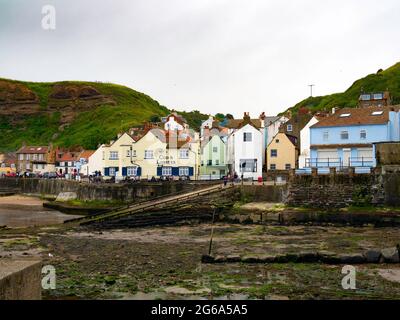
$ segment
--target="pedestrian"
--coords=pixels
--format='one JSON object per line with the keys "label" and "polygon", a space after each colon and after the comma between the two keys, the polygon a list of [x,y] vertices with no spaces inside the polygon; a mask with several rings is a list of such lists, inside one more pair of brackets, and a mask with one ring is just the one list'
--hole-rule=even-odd
{"label": "pedestrian", "polygon": [[228,180],[227,176],[224,176],[223,180],[225,188],[227,186]]}

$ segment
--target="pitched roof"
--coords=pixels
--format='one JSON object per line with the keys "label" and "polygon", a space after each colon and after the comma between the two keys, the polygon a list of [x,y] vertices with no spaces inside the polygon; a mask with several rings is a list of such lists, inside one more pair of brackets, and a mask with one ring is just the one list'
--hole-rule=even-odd
{"label": "pitched roof", "polygon": [[[377,107],[355,108],[346,108],[338,110],[336,113],[320,120],[318,123],[314,124],[311,128],[326,127],[347,126],[362,125],[385,124],[389,121],[389,111],[394,110],[398,110],[400,106],[393,106],[391,107]],[[374,112],[378,112],[382,110],[382,113],[373,115]]]}
{"label": "pitched roof", "polygon": [[79,156],[79,158],[87,159],[96,151],[94,150],[84,150],[84,152],[83,150]]}
{"label": "pitched roof", "polygon": [[21,147],[16,153],[30,154],[46,154],[48,151],[48,146],[25,146]]}
{"label": "pitched roof", "polygon": [[[229,120],[226,126],[227,128],[234,129],[239,129],[248,123],[244,123],[244,119],[232,119],[230,120]],[[262,127],[261,124],[261,120],[259,119],[250,119],[250,124],[256,128],[259,129]]]}

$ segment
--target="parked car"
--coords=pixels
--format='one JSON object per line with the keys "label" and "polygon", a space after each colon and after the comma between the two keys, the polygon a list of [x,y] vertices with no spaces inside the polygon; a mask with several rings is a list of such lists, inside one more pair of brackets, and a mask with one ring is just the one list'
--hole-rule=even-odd
{"label": "parked car", "polygon": [[57,178],[57,174],[54,172],[45,172],[44,174],[43,172],[42,178],[49,179],[53,179]]}

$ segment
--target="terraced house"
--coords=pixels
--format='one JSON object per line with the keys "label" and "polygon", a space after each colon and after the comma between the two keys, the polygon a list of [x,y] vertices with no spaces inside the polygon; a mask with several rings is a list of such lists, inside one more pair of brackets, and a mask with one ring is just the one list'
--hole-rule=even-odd
{"label": "terraced house", "polygon": [[205,180],[215,180],[220,179],[227,174],[228,167],[226,161],[226,141],[227,137],[222,131],[215,127],[210,130],[208,127],[205,127],[203,132],[204,136],[202,141],[201,150],[201,160],[200,175],[200,179]]}
{"label": "terraced house", "polygon": [[50,147],[46,146],[23,146],[16,152],[17,156],[17,172],[22,173],[29,172],[41,174],[47,172],[55,172],[55,153]]}
{"label": "terraced house", "polygon": [[310,151],[311,157],[306,160],[306,167],[311,168],[316,168],[328,170],[331,166],[339,169],[350,167],[354,167],[358,172],[369,171],[371,167],[376,166],[374,143],[393,141],[400,141],[400,125],[399,106],[383,107],[377,107],[356,108],[350,108],[342,109],[327,117],[310,127]]}

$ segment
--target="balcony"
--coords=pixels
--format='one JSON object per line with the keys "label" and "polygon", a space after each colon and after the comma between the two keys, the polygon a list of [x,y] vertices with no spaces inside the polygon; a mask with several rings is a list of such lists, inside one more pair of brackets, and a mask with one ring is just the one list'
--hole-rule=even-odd
{"label": "balcony", "polygon": [[334,167],[338,169],[346,168],[350,167],[359,168],[370,168],[375,166],[374,158],[370,157],[350,157],[345,160],[341,158],[306,158],[306,168],[330,168]]}

